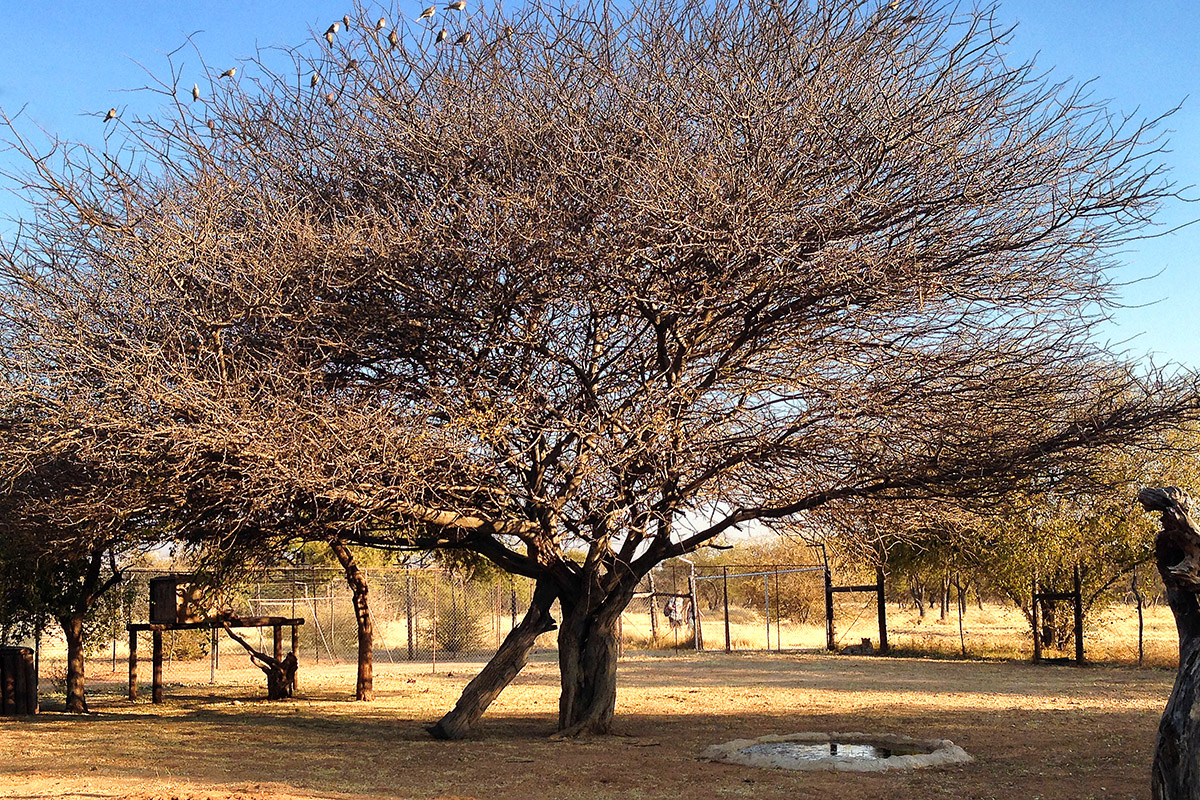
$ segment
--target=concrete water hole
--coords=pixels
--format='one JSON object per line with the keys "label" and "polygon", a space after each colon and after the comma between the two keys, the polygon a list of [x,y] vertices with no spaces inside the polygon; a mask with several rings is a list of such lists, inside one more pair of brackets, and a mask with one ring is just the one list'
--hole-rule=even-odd
{"label": "concrete water hole", "polygon": [[805,732],[801,733],[765,735],[754,739],[740,739],[706,748],[703,756],[709,760],[757,767],[798,770],[821,770],[869,772],[955,765],[970,762],[972,757],[950,740],[936,739],[921,739],[889,734]]}

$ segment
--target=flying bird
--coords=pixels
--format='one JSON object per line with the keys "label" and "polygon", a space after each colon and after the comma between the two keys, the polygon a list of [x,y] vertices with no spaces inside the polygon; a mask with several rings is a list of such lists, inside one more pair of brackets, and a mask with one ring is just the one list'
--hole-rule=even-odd
{"label": "flying bird", "polygon": [[112,120],[117,117],[117,112],[115,108],[110,108],[106,114],[103,121],[106,123]]}
{"label": "flying bird", "polygon": [[464,45],[468,43],[470,39],[471,35],[469,31],[464,33],[453,43],[456,45]]}
{"label": "flying bird", "polygon": [[425,9],[417,19],[419,21],[431,18],[435,15],[436,11],[436,6],[430,6]]}
{"label": "flying bird", "polygon": [[237,71],[236,67],[229,69],[222,73],[221,72],[220,78],[230,78],[234,77]]}
{"label": "flying bird", "polygon": [[386,26],[386,18],[381,17],[377,22],[375,30],[379,31],[383,30]]}
{"label": "flying bird", "polygon": [[314,72],[310,80],[310,88],[314,88],[319,85],[321,81],[321,77],[319,73]]}
{"label": "flying bird", "polygon": [[394,48],[398,44],[399,38],[397,32],[394,30],[389,34],[388,39],[390,47]]}
{"label": "flying bird", "polygon": [[192,99],[194,103],[200,99],[200,92],[197,84],[194,83],[192,90]]}
{"label": "flying bird", "polygon": [[465,11],[466,5],[466,0],[455,0],[446,7],[448,10]]}
{"label": "flying bird", "polygon": [[443,28],[438,33],[436,37],[435,44],[439,44],[445,40],[448,36],[447,30]]}

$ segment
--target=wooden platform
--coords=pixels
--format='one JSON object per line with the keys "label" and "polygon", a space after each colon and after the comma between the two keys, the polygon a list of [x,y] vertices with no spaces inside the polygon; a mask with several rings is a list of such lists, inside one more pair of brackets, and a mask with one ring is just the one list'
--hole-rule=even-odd
{"label": "wooden platform", "polygon": [[306,621],[302,618],[292,618],[267,616],[245,617],[222,616],[199,622],[149,623],[131,623],[126,626],[129,633],[129,668],[128,698],[133,701],[138,699],[138,665],[137,640],[139,632],[148,631],[152,633],[152,702],[158,704],[163,702],[163,648],[162,635],[164,631],[187,630],[217,630],[226,628],[260,628],[269,627],[273,629],[273,655],[278,660],[283,660],[282,641],[282,627],[290,627],[292,652],[299,658],[298,627]]}

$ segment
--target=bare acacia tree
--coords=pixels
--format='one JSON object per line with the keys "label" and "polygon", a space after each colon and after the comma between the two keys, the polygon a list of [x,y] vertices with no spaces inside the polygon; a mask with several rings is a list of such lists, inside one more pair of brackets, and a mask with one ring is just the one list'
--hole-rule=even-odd
{"label": "bare acacia tree", "polygon": [[171,69],[163,115],[129,124],[128,149],[111,153],[56,147],[48,155],[15,136],[32,165],[26,180],[38,212],[2,260],[28,393],[61,384],[102,397],[107,447],[167,464],[180,525],[216,539],[292,520],[363,545],[468,548],[537,583],[529,612],[433,734],[461,737],[522,665],[537,634],[558,625],[561,733],[608,732],[616,697],[616,623],[642,576],[663,559],[696,550],[737,526],[785,521],[839,499],[956,497],[998,493],[1028,476],[1085,465],[1093,446],[1129,440],[1195,411],[1192,387],[1118,359],[1093,337],[1113,298],[1105,269],[1173,191],[1158,162],[1157,124],[1132,122],[1004,57],[1007,38],[987,9],[959,15],[929,4],[824,0],[784,5],[672,0],[620,9],[601,3],[558,9],[533,3],[510,15],[485,10],[466,20],[464,44],[436,43],[433,31],[401,22],[392,36],[369,22],[297,50],[281,69],[261,58],[190,103],[186,69]]}

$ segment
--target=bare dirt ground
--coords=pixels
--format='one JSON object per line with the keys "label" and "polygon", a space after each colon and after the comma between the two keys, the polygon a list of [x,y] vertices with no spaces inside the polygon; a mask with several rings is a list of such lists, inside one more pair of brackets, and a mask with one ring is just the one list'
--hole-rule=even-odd
{"label": "bare dirt ground", "polygon": [[[93,697],[93,715],[75,718],[50,709],[34,718],[0,720],[0,797],[255,800],[262,798],[540,798],[817,798],[867,800],[874,798],[1146,798],[1154,732],[1174,674],[1169,671],[815,655],[715,654],[680,656],[630,655],[621,663],[616,736],[576,740],[551,739],[557,702],[557,665],[535,661],[497,701],[473,740],[449,743],[430,740],[423,727],[445,711],[479,665],[447,664],[431,675],[428,665],[378,665],[375,703],[351,703],[352,666],[325,667],[302,672],[302,698],[268,704],[256,670],[223,670],[223,685],[206,686],[207,665],[197,665],[195,683],[168,684],[166,704],[130,703],[114,694]],[[807,730],[884,732],[953,739],[977,758],[960,768],[887,774],[795,773],[704,762],[697,756],[706,745],[736,738]],[[93,674],[94,685],[119,684],[121,676]]]}

